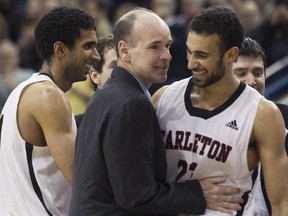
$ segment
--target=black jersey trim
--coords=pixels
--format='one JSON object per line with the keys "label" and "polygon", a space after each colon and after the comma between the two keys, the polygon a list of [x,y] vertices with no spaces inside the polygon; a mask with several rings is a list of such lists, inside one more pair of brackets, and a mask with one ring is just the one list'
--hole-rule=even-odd
{"label": "black jersey trim", "polygon": [[32,162],[32,159],[33,145],[29,144],[30,143],[25,142],[26,152],[26,154],[28,165],[30,177],[34,190],[38,198],[42,204],[44,208],[49,216],[53,216],[52,214],[47,208],[44,201],[40,188],[36,179]]}
{"label": "black jersey trim", "polygon": [[0,149],[1,147],[1,135],[2,131],[3,119],[4,118],[3,114],[1,114],[0,119]]}
{"label": "black jersey trim", "polygon": [[54,83],[53,77],[50,75],[46,73],[41,73],[41,72],[37,75],[45,75],[48,76]]}
{"label": "black jersey trim", "polygon": [[264,180],[263,171],[261,166],[260,175],[261,185],[262,191],[264,198],[267,209],[269,213],[269,215],[272,215],[272,209],[268,196],[266,189],[265,183]]}
{"label": "black jersey trim", "polygon": [[211,111],[195,107],[191,104],[190,96],[190,92],[193,86],[192,77],[191,77],[186,88],[184,96],[185,107],[188,113],[192,116],[199,117],[204,119],[208,119],[215,116],[223,111],[236,101],[235,100],[240,96],[240,95],[244,90],[246,86],[247,85],[241,82],[236,90],[228,100],[223,104],[215,109]]}
{"label": "black jersey trim", "polygon": [[246,216],[242,214],[244,213],[244,209],[247,203],[249,198],[249,194],[250,194],[252,190],[255,185],[255,181],[256,181],[258,174],[259,176],[258,169],[258,165],[254,170],[252,174],[252,186],[250,191],[245,192],[242,196],[242,197],[244,201],[241,205],[240,203],[241,209],[239,212],[238,210],[236,216]]}

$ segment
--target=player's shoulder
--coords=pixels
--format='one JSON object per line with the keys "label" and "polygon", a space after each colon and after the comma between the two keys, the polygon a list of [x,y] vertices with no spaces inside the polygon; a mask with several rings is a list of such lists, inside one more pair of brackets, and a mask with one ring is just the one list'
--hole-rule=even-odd
{"label": "player's shoulder", "polygon": [[165,92],[165,94],[169,94],[169,96],[176,95],[180,94],[178,93],[182,94],[184,89],[188,86],[191,79],[191,77],[189,77],[184,79],[176,81],[169,85],[166,85],[162,87],[155,92],[152,97],[152,103],[154,103],[154,101],[159,101],[159,100]]}
{"label": "player's shoulder", "polygon": [[153,94],[151,98],[151,102],[155,110],[156,110],[160,99],[163,94],[167,89],[169,86],[170,85],[166,85],[164,86],[159,89]]}
{"label": "player's shoulder", "polygon": [[259,100],[259,105],[258,110],[262,111],[263,112],[272,112],[279,111],[279,109],[277,105],[272,101],[268,99],[264,98],[266,97],[261,97],[260,102]]}
{"label": "player's shoulder", "polygon": [[22,92],[20,102],[29,105],[32,109],[34,108],[47,107],[56,107],[60,106],[67,105],[68,101],[67,97],[65,94],[57,85],[50,81],[41,81],[43,82],[39,82],[33,83],[27,86]]}
{"label": "player's shoulder", "polygon": [[257,111],[257,119],[258,119],[262,122],[269,121],[271,122],[276,120],[283,116],[282,115],[279,109],[276,104],[272,101],[265,98],[266,97],[261,97],[261,99],[260,99]]}

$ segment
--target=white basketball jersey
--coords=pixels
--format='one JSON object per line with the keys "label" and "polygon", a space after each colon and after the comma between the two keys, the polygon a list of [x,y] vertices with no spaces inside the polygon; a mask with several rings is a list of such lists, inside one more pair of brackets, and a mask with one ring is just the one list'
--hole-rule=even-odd
{"label": "white basketball jersey", "polygon": [[[33,83],[45,81],[53,81],[46,75],[35,73],[27,80],[18,85],[10,95],[3,109],[1,116],[2,129],[1,132],[0,155],[0,216],[6,216],[10,215],[17,216],[37,216],[50,215],[57,216],[68,215],[69,211],[69,204],[71,196],[71,187],[65,179],[62,173],[57,166],[49,151],[48,147],[37,147],[25,142],[20,135],[17,125],[17,109],[20,96],[25,87]],[[76,131],[76,125],[73,117],[73,126]]]}
{"label": "white basketball jersey", "polygon": [[[249,171],[247,161],[247,152],[249,141],[252,131],[257,109],[261,96],[257,91],[241,83],[232,96],[221,106],[211,111],[197,108],[192,106],[190,100],[190,91],[192,87],[191,79],[188,78],[183,80],[176,82],[169,86],[160,99],[157,109],[157,115],[163,135],[164,142],[166,149],[168,167],[167,180],[179,182],[194,179],[201,179],[214,176],[227,176],[226,185],[234,186],[241,189],[242,194],[252,189],[252,172]],[[245,207],[245,216],[253,215],[254,200],[251,196]],[[204,215],[228,215],[219,212],[215,212],[207,209]],[[237,215],[236,211],[233,215]]]}

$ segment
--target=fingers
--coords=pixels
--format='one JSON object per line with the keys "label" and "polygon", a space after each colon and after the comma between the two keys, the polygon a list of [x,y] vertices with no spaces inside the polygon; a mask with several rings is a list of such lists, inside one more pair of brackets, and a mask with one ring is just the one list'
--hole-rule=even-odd
{"label": "fingers", "polygon": [[222,197],[222,201],[228,204],[242,204],[244,201],[242,197],[236,196],[225,195]]}
{"label": "fingers", "polygon": [[202,187],[202,183],[207,185],[208,184],[212,184],[217,187],[214,188],[214,190],[221,191],[225,194],[229,195],[230,194],[236,194],[240,193],[240,189],[234,187],[221,185],[221,183],[223,183],[225,182],[227,178],[225,177],[213,177],[209,178],[203,179],[199,181]]}
{"label": "fingers", "polygon": [[213,198],[211,197],[210,196],[208,200],[207,198],[207,208],[211,210],[218,211],[228,214],[233,214],[233,211],[237,211],[241,210],[241,207],[238,201],[241,201],[237,199],[233,200],[227,199],[231,202],[226,202],[223,200],[227,200],[226,197],[221,197],[214,196]]}
{"label": "fingers", "polygon": [[220,184],[225,182],[227,178],[223,177],[211,177],[213,178],[208,178],[199,180],[199,182],[205,194],[206,191],[211,193],[231,195],[240,193],[240,189],[235,187],[220,185]]}
{"label": "fingers", "polygon": [[231,195],[240,193],[241,190],[238,188],[228,186],[218,185],[221,189],[220,190],[224,193],[222,194]]}
{"label": "fingers", "polygon": [[227,178],[226,177],[218,176],[220,177],[216,177],[206,178],[202,180],[204,181],[208,181],[214,184],[220,184],[225,182]]}
{"label": "fingers", "polygon": [[239,204],[223,203],[220,205],[222,206],[216,207],[216,210],[227,214],[233,214],[233,211],[239,211],[241,210],[241,206]]}
{"label": "fingers", "polygon": [[242,198],[240,196],[240,189],[229,186],[220,185],[218,185],[223,183],[227,180],[226,179],[225,177],[214,177],[212,178],[208,178],[200,180],[199,181],[200,184],[202,188],[205,199],[206,199],[207,207],[209,209],[222,212],[228,214],[233,214],[233,211],[237,211],[241,210],[241,208],[240,204],[244,202]]}

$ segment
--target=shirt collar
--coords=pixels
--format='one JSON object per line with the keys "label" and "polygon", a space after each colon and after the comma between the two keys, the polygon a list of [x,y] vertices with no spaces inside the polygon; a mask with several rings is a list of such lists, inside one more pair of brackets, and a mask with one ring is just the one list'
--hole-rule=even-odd
{"label": "shirt collar", "polygon": [[132,74],[137,81],[141,87],[142,91],[143,89],[144,94],[149,101],[151,100],[151,96],[148,90],[148,89],[139,78],[132,73],[129,74]]}

